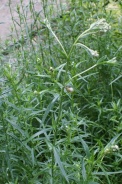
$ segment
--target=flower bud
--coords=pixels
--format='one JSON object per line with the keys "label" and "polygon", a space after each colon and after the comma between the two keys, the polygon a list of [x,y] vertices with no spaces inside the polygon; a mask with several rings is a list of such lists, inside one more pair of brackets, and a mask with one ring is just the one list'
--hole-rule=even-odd
{"label": "flower bud", "polygon": [[71,87],[66,86],[66,88],[67,92],[71,93],[74,92],[74,89]]}
{"label": "flower bud", "polygon": [[53,69],[55,68],[51,67],[48,69],[52,72],[55,70]]}

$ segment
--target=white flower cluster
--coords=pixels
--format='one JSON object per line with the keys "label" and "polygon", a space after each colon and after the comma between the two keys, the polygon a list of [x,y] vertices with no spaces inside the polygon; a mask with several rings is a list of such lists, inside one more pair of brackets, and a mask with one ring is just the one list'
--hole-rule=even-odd
{"label": "white flower cluster", "polygon": [[91,24],[90,26],[90,30],[94,30],[97,29],[101,31],[102,32],[106,32],[111,29],[111,26],[107,23],[105,19],[101,19],[97,21],[96,22]]}
{"label": "white flower cluster", "polygon": [[114,145],[110,147],[112,148],[111,149],[114,151],[118,151],[119,149],[118,145]]}
{"label": "white flower cluster", "polygon": [[107,61],[106,62],[106,63],[111,64],[115,64],[117,62],[116,57],[112,58],[111,60]]}
{"label": "white flower cluster", "polygon": [[119,146],[117,145],[112,145],[109,147],[105,148],[105,151],[103,152],[107,153],[119,151]]}
{"label": "white flower cluster", "polygon": [[89,53],[90,52],[92,56],[98,57],[99,55],[97,51],[95,50],[89,49]]}
{"label": "white flower cluster", "polygon": [[93,56],[96,57],[100,56],[99,55],[99,53],[95,50],[90,49],[90,48],[85,45],[81,43],[76,43],[76,46],[79,46],[83,48]]}

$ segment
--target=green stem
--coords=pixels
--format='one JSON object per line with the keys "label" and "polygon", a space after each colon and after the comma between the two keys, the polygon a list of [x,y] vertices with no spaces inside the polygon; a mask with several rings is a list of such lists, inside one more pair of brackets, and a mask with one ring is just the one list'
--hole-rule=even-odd
{"label": "green stem", "polygon": [[89,68],[84,71],[80,72],[82,73],[76,74],[76,75],[72,77],[72,79],[87,72],[99,65],[100,64],[97,64],[93,65],[93,66]]}

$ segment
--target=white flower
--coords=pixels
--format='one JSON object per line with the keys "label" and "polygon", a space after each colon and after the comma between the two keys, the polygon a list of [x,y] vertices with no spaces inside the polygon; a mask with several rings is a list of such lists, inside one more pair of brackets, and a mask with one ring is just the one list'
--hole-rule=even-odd
{"label": "white flower", "polygon": [[89,53],[93,56],[98,57],[99,55],[97,51],[95,50],[90,49],[90,48],[85,45],[81,43],[77,43],[74,45],[79,46],[83,48]]}
{"label": "white flower", "polygon": [[105,149],[104,153],[109,153],[114,152],[119,150],[119,146],[117,145],[112,145],[106,148]]}
{"label": "white flower", "polygon": [[89,49],[89,53],[90,52],[92,56],[98,57],[99,55],[97,51],[95,49],[95,51],[91,49]]}
{"label": "white flower", "polygon": [[106,148],[104,152],[105,154],[110,152],[110,149],[108,148]]}
{"label": "white flower", "polygon": [[117,62],[116,57],[112,58],[111,60],[107,61],[106,62],[106,63],[111,64],[113,64]]}
{"label": "white flower", "polygon": [[106,32],[111,29],[111,26],[107,23],[105,19],[101,19],[99,20],[94,23],[90,25],[90,29],[93,30],[98,29],[103,32]]}
{"label": "white flower", "polygon": [[110,147],[112,148],[111,149],[114,151],[118,151],[119,149],[118,145],[114,145]]}

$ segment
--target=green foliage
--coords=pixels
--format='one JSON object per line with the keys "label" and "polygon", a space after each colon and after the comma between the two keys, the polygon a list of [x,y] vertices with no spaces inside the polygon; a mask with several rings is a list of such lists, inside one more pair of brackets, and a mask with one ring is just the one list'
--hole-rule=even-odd
{"label": "green foliage", "polygon": [[[122,128],[122,84],[121,80],[122,76],[121,28],[121,24],[117,24],[118,18],[112,12],[107,11],[102,1],[71,1],[66,2],[65,6],[58,0],[57,5],[60,11],[56,13],[57,9],[52,5],[48,6],[49,1],[42,1],[43,10],[45,17],[44,18],[34,10],[34,4],[32,0],[27,8],[31,12],[34,23],[30,26],[27,22],[27,15],[23,8],[23,1],[21,1],[22,13],[19,6],[17,10],[20,20],[20,24],[22,29],[21,37],[13,38],[14,43],[1,52],[0,80],[0,173],[0,183],[11,184],[55,184],[59,183],[82,184],[117,184],[121,183],[122,171],[122,152],[121,148],[122,144],[121,136]],[[8,58],[10,62],[3,62],[7,58],[6,54],[9,54]],[[119,38],[115,35],[119,32]],[[23,35],[25,30],[26,36]],[[55,16],[52,15],[55,11]]]}

